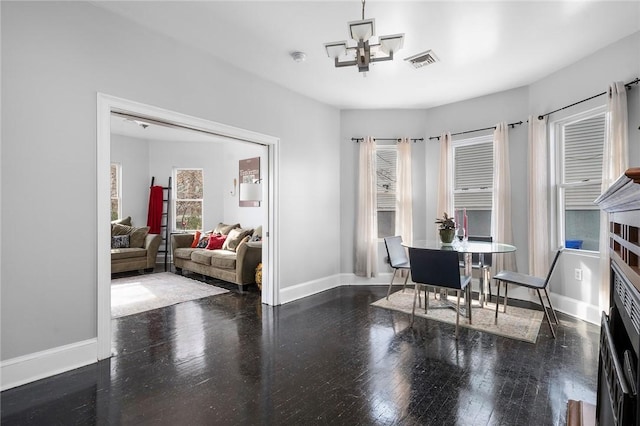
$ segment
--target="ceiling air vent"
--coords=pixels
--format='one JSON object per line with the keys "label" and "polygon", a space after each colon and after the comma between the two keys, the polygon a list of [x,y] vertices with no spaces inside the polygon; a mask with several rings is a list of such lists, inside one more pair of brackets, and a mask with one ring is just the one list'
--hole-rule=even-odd
{"label": "ceiling air vent", "polygon": [[439,61],[438,59],[432,50],[426,51],[404,59],[406,61],[408,61],[411,66],[417,69],[434,63]]}

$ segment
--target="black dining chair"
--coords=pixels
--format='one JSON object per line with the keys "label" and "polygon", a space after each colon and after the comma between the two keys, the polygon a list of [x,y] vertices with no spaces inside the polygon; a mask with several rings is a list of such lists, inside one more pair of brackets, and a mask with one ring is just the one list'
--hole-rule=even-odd
{"label": "black dining chair", "polygon": [[384,238],[384,241],[390,265],[394,270],[388,290],[386,299],[388,300],[395,277],[398,270],[402,270],[406,271],[406,275],[403,287],[404,292],[409,276],[410,268],[410,262],[405,248],[402,244],[402,236],[390,236]]}
{"label": "black dining chair", "polygon": [[[413,326],[415,316],[416,300],[420,290],[419,286],[427,286],[455,290],[457,298],[456,311],[456,323],[455,332],[456,340],[458,337],[458,330],[460,310],[460,296],[462,292],[465,292],[471,280],[471,276],[460,275],[458,252],[441,250],[413,248],[409,248],[409,255],[412,279],[415,284],[415,289],[414,300],[411,318],[411,326]],[[470,315],[471,307],[471,297],[465,297],[468,312]],[[428,298],[425,298],[425,314],[428,309]]]}
{"label": "black dining chair", "polygon": [[[479,300],[482,306],[487,302],[484,299],[484,291],[483,284],[488,286],[489,294],[489,299],[490,301],[492,296],[491,283],[491,271],[493,255],[490,253],[484,253],[482,267],[480,265],[480,254],[476,253],[472,253],[472,269],[479,271],[483,278],[480,282],[479,295]],[[476,236],[470,235],[468,237],[468,241],[488,242],[493,242],[493,236]],[[460,267],[464,269],[464,253],[460,253]]]}
{"label": "black dining chair", "polygon": [[[508,301],[507,293],[508,289],[508,284],[518,285],[524,287],[536,290],[542,307],[550,327],[553,338],[556,338],[555,329],[554,331],[548,311],[549,308],[553,315],[556,325],[560,325],[556,313],[552,305],[547,289],[550,280],[559,257],[564,248],[560,248],[556,253],[548,273],[545,279],[526,274],[509,271],[501,271],[494,276],[497,283],[497,294],[496,303],[495,322],[497,325],[500,291],[500,284],[505,283],[505,295],[503,301],[505,314]],[[540,290],[543,290],[548,301],[549,307],[544,304]]]}

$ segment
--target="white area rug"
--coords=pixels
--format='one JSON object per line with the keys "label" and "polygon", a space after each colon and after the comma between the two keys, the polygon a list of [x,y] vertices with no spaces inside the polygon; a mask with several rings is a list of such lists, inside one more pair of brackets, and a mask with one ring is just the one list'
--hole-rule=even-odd
{"label": "white area rug", "polygon": [[[465,327],[531,343],[536,343],[538,334],[544,313],[540,311],[521,308],[513,306],[507,306],[507,313],[503,313],[501,304],[498,316],[498,325],[495,324],[495,304],[489,303],[484,308],[476,307],[472,308],[472,324],[469,324],[468,319],[461,315],[459,326]],[[405,292],[399,291],[390,295],[389,300],[383,298],[373,303],[373,306],[406,313],[410,315],[413,307],[414,291],[407,288]],[[428,313],[424,314],[424,308],[416,307],[415,316],[448,323],[455,325],[456,315],[455,310],[450,308],[443,308],[443,302],[434,299],[431,291],[430,296]],[[455,296],[449,298],[455,303]],[[463,298],[461,297],[461,306],[464,306]]]}
{"label": "white area rug", "polygon": [[112,318],[116,318],[172,305],[183,302],[230,292],[227,290],[168,272],[163,272],[111,280],[111,310]]}

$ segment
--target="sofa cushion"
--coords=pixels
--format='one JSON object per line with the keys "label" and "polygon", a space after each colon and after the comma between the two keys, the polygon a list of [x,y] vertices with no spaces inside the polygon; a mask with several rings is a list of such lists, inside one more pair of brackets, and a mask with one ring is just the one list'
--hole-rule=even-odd
{"label": "sofa cushion", "polygon": [[210,232],[216,234],[228,235],[231,230],[235,228],[240,228],[240,224],[238,223],[230,225],[228,224],[220,223]]}
{"label": "sofa cushion", "polygon": [[212,251],[208,251],[201,249],[196,250],[192,251],[191,256],[191,261],[204,265],[211,265],[211,258],[210,253],[211,255]]}
{"label": "sofa cushion", "polygon": [[130,244],[130,240],[129,235],[115,235],[117,236],[112,236],[111,244],[111,248],[113,249],[124,248],[129,248]]}
{"label": "sofa cushion", "polygon": [[188,248],[178,248],[174,250],[174,256],[178,258],[183,259],[190,260],[191,258],[191,254],[196,250],[198,250],[196,248],[192,248],[186,247]]}
{"label": "sofa cushion", "polygon": [[215,251],[210,251],[211,255],[211,265],[218,268],[225,269],[236,269],[236,254],[234,251],[224,250],[213,250]]}
{"label": "sofa cushion", "polygon": [[235,228],[230,231],[222,247],[223,250],[235,251],[237,247],[244,238],[252,233],[254,229],[246,228],[248,229],[240,228]]}
{"label": "sofa cushion", "polygon": [[111,260],[130,259],[134,258],[143,257],[142,258],[147,256],[147,250],[142,248],[121,248],[117,249],[111,249]]}

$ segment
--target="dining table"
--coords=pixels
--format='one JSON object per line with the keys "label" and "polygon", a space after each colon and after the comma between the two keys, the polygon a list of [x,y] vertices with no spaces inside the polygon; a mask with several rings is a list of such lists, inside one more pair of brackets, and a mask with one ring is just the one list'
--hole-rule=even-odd
{"label": "dining table", "polygon": [[[402,245],[408,248],[437,250],[456,251],[461,254],[464,260],[464,274],[471,277],[473,268],[472,259],[472,254],[478,254],[478,266],[481,271],[485,264],[484,256],[487,254],[495,254],[516,252],[516,248],[514,245],[497,242],[489,242],[463,239],[461,240],[456,238],[451,244],[444,243],[438,240],[418,240],[410,242],[403,242]],[[487,292],[489,283],[484,284],[484,273],[479,274],[479,282],[480,286],[479,291],[478,305],[482,307],[486,304],[487,298]],[[471,311],[464,308],[460,308],[460,313],[467,317],[471,324],[472,316]],[[471,299],[471,285],[467,286],[465,297]],[[448,306],[455,308],[453,303]],[[447,297],[445,292],[441,296]]]}

